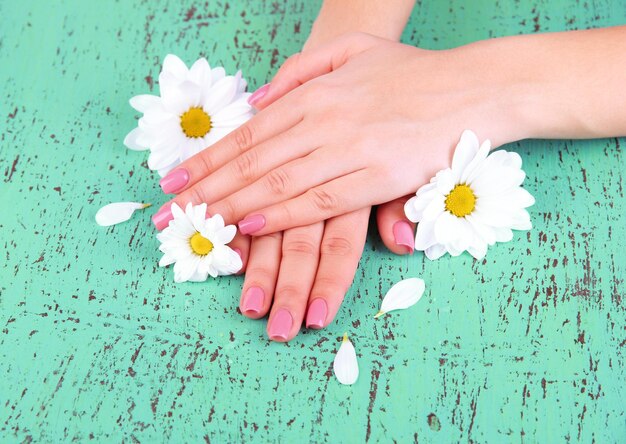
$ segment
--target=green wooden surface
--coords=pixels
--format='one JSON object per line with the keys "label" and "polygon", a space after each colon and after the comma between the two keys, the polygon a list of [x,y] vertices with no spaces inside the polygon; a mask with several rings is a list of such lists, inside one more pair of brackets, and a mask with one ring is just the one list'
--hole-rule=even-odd
{"label": "green wooden surface", "polygon": [[[283,59],[302,45],[320,2],[307,0],[206,2],[172,1],[1,0],[0,5],[0,123],[0,415],[0,441],[197,442],[618,442],[626,440],[624,253],[626,231],[623,140],[525,142],[510,146],[523,155],[528,188],[538,200],[530,210],[536,228],[490,250],[485,261],[477,262],[467,255],[430,262],[419,253],[409,258],[390,255],[372,231],[353,286],[335,322],[324,332],[304,332],[288,345],[268,342],[264,322],[247,320],[236,312],[242,278],[225,278],[200,284],[174,285],[171,271],[158,268],[158,245],[146,211],[126,224],[105,230],[94,223],[95,210],[109,201],[136,200],[164,203],[155,174],[146,169],[146,154],[126,150],[121,142],[137,118],[127,101],[132,95],[153,91],[163,57],[171,51],[189,62],[202,55],[232,71],[241,67],[254,89],[267,81]],[[403,40],[428,48],[444,48],[492,36],[605,26],[626,22],[626,8],[622,1],[446,1],[432,0],[417,5]],[[426,295],[414,309],[373,320],[382,295],[397,279],[419,275],[427,281]],[[353,387],[340,386],[332,376],[331,363],[344,330],[350,334],[360,358],[361,377]]]}

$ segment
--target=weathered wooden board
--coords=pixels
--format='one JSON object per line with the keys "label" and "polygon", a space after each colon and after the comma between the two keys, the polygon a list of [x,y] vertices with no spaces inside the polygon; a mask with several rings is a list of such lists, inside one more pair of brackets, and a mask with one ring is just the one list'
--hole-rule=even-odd
{"label": "weathered wooden board", "polygon": [[[169,51],[191,62],[201,55],[231,71],[241,67],[254,89],[267,81],[280,62],[303,44],[320,2],[307,0],[206,2],[153,0],[53,1],[0,1],[0,206],[0,441],[197,442],[521,442],[625,442],[626,436],[625,310],[626,232],[623,140],[525,142],[510,146],[523,156],[528,177],[525,185],[538,199],[531,212],[536,228],[490,250],[485,261],[477,262],[467,255],[430,262],[420,254],[404,259],[388,253],[372,231],[353,286],[335,323],[323,332],[305,332],[287,346],[267,341],[264,322],[245,319],[236,312],[242,278],[227,278],[200,284],[174,285],[171,270],[158,269],[157,244],[147,211],[126,224],[103,230],[92,219],[101,204],[122,200],[165,202],[143,154],[126,150],[121,142],[137,117],[126,101],[134,94],[155,91],[160,62]],[[419,2],[404,36],[405,42],[435,49],[501,35],[606,26],[626,22],[626,7],[622,1],[432,1]],[[382,295],[397,279],[421,275],[429,286],[423,299],[412,310],[373,320]],[[344,330],[349,332],[360,356],[361,378],[353,387],[340,386],[332,376],[331,363]]]}

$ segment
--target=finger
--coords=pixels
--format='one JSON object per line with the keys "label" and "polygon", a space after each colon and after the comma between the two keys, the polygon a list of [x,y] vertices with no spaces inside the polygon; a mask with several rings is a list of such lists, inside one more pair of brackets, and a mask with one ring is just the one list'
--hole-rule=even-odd
{"label": "finger", "polygon": [[262,317],[268,312],[271,305],[279,269],[281,258],[282,233],[276,233],[271,235],[258,237],[252,239],[251,246],[242,293],[240,300],[240,310],[244,316],[256,319]]}
{"label": "finger", "polygon": [[[350,161],[339,156],[335,156],[335,161],[327,163],[329,157],[328,150],[318,149],[304,157],[296,159],[272,170],[250,185],[239,190],[225,198],[208,206],[208,213],[222,215],[227,223],[232,223],[236,222],[249,213],[300,195],[308,190],[336,178],[341,177],[354,171],[355,166]],[[208,197],[206,194],[198,197]],[[323,169],[318,167],[324,165]]]}
{"label": "finger", "polygon": [[370,190],[366,193],[358,192],[366,187],[371,180],[368,170],[363,169],[313,188],[299,196],[265,208],[247,216],[238,223],[239,232],[256,236],[314,223],[389,200],[389,194],[393,195],[393,189],[378,187]]}
{"label": "finger", "polygon": [[296,336],[301,326],[318,265],[320,250],[320,244],[325,224],[320,223],[285,231],[283,238],[282,256],[274,300],[267,327],[267,333],[270,339],[281,342],[286,342]]}
{"label": "finger", "polygon": [[362,254],[366,239],[370,210],[370,206],[357,211],[330,219],[326,222],[320,250],[320,261],[314,283],[309,300],[306,319],[306,328],[320,329],[326,327],[334,318],[354,278],[359,260]]}
{"label": "finger", "polygon": [[390,251],[400,255],[409,254],[413,254],[415,242],[415,225],[406,216],[404,210],[404,205],[411,196],[406,196],[378,206],[376,215],[377,219],[378,230],[383,242]]}
{"label": "finger", "polygon": [[[229,196],[254,182],[270,171],[293,160],[309,154],[314,149],[305,137],[308,133],[300,124],[283,133],[247,151],[191,187],[182,192],[171,201],[184,206],[188,201],[195,204],[204,203],[215,203]],[[265,189],[261,197],[270,190],[279,186],[281,182],[273,182],[271,187]],[[219,204],[217,207],[210,207],[209,212],[222,214]],[[272,174],[272,178],[280,181],[280,176]],[[248,209],[238,214],[242,216],[252,209]],[[232,206],[238,200],[234,199]],[[255,199],[259,197],[255,194]]]}
{"label": "finger", "polygon": [[160,186],[165,194],[176,194],[190,187],[231,160],[261,143],[291,128],[301,121],[303,117],[302,109],[298,105],[299,101],[294,99],[277,102],[270,107],[254,116],[248,121],[206,149],[186,160],[160,180]]}
{"label": "finger", "polygon": [[228,246],[234,250],[242,259],[242,268],[235,274],[241,274],[245,271],[249,255],[251,237],[240,234],[242,233],[237,232],[235,236]]}
{"label": "finger", "polygon": [[272,80],[270,84],[265,85],[255,92],[250,98],[249,103],[258,109],[263,109],[292,90],[310,80],[328,73],[339,68],[351,57],[375,45],[380,39],[371,35],[362,33],[345,34],[318,48],[301,53],[296,53],[285,61]]}

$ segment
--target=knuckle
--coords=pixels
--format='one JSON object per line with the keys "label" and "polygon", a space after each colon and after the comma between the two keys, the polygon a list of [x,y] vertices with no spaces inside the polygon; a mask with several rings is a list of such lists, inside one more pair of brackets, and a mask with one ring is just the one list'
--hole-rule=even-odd
{"label": "knuckle", "polygon": [[237,213],[236,212],[237,205],[233,201],[232,199],[225,199],[220,202],[221,211],[219,213],[226,219],[230,220],[234,219]]}
{"label": "knuckle", "polygon": [[286,59],[282,66],[281,70],[289,71],[299,64],[299,60],[300,60],[301,55],[298,51],[298,53],[295,53]]}
{"label": "knuckle", "polygon": [[322,211],[327,212],[331,211],[339,207],[339,202],[337,196],[326,191],[322,189],[315,188],[308,191],[309,196],[312,203],[315,208]]}
{"label": "knuckle", "polygon": [[189,196],[190,200],[187,201],[189,202],[184,202],[184,206],[186,203],[191,202],[195,204],[198,204],[207,202],[205,193],[202,187],[200,186],[195,186],[189,189]]}
{"label": "knuckle", "polygon": [[283,243],[283,255],[287,256],[288,255],[315,256],[319,255],[319,244],[313,241],[312,237],[301,235],[288,240]]}
{"label": "knuckle", "polygon": [[301,92],[301,99],[307,103],[317,103],[322,96],[324,95],[325,91],[325,87],[318,81],[312,81],[303,86]]}
{"label": "knuckle", "polygon": [[247,123],[238,128],[234,133],[233,139],[235,148],[238,153],[242,153],[248,150],[252,146],[253,140],[253,130],[250,123]]}
{"label": "knuckle", "polygon": [[294,301],[301,300],[305,296],[303,288],[293,283],[288,283],[290,284],[285,284],[278,288],[276,292],[276,298],[285,301]]}
{"label": "knuckle", "polygon": [[215,163],[211,156],[210,151],[206,150],[205,150],[198,156],[201,162],[201,166],[204,170],[206,173],[213,172],[215,169]]}
{"label": "knuckle", "polygon": [[334,237],[325,238],[322,242],[320,251],[322,255],[341,256],[352,256],[355,250],[352,242],[347,239],[343,237],[336,237],[332,236]]}
{"label": "knuckle", "polygon": [[250,267],[245,271],[247,276],[251,277],[249,285],[245,288],[256,286],[262,288],[266,288],[268,284],[274,281],[276,277],[276,270],[269,269],[267,266],[258,265]]}
{"label": "knuckle", "polygon": [[247,182],[252,181],[255,177],[257,171],[258,165],[258,159],[256,153],[253,151],[247,151],[236,158],[234,165],[235,170],[235,174],[241,179]]}
{"label": "knuckle", "polygon": [[266,177],[265,182],[268,191],[273,194],[283,195],[289,187],[290,180],[289,176],[282,168],[278,168],[269,172]]}
{"label": "knuckle", "polygon": [[[346,278],[342,278],[339,276],[317,276],[315,284],[318,293],[320,289],[323,289],[323,294],[327,296],[330,295],[341,295],[343,298],[351,286],[354,276]],[[312,294],[312,300],[314,297]]]}

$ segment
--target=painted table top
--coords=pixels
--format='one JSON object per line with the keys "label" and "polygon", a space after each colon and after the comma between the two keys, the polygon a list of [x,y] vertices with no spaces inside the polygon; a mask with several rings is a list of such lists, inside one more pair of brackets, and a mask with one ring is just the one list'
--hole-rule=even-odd
{"label": "painted table top", "polygon": [[[106,230],[94,224],[94,213],[103,204],[124,199],[164,203],[155,174],[147,169],[145,153],[128,151],[121,142],[137,118],[127,101],[134,94],[154,92],[162,58],[171,51],[190,63],[201,55],[231,71],[241,68],[254,89],[267,81],[280,62],[303,44],[320,2],[303,0],[218,2],[101,0],[0,2],[0,84],[2,88],[0,150],[0,441],[199,442],[622,442],[626,439],[625,290],[624,140],[570,141],[528,141],[509,146],[523,155],[527,187],[538,200],[530,212],[536,228],[490,250],[484,262],[465,256],[430,262],[420,254],[398,258],[386,251],[372,230],[355,281],[335,322],[323,332],[304,332],[287,346],[267,341],[264,322],[248,320],[236,312],[242,277],[214,280],[199,284],[174,285],[171,270],[158,268],[157,242],[146,210],[127,223]],[[618,1],[491,1],[432,0],[417,5],[403,41],[435,50],[494,36],[614,25],[626,22],[626,8]],[[383,293],[399,278],[424,277],[428,291],[413,309],[374,320]],[[359,355],[362,375],[354,386],[340,386],[331,374],[332,360],[344,330],[350,334]]]}

